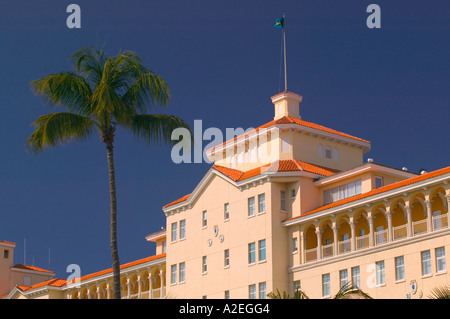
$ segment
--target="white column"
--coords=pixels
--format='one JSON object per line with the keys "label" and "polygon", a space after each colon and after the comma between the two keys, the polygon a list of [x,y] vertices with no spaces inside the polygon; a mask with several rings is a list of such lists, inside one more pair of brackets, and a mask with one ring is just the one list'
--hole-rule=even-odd
{"label": "white column", "polygon": [[332,227],[333,233],[333,256],[338,255],[339,249],[338,235],[338,231],[339,227],[334,224]]}
{"label": "white column", "polygon": [[141,299],[142,297],[142,283],[141,276],[139,275],[137,276],[138,290],[138,298]]}
{"label": "white column", "polygon": [[353,219],[354,218],[350,219],[351,237],[351,251],[355,251],[356,249],[356,241],[355,222],[354,224]]}
{"label": "white column", "polygon": [[432,201],[428,199],[426,200],[425,201],[427,213],[427,232],[430,232],[434,230],[432,226]]}
{"label": "white column", "polygon": [[321,236],[321,232],[319,228],[320,227],[317,227],[315,232],[317,237],[317,260],[323,259],[322,258],[322,251]]}
{"label": "white column", "polygon": [[392,218],[392,212],[391,214],[390,209],[389,206],[386,210],[386,214],[388,226],[388,231],[387,229],[388,235],[388,239],[387,237],[388,242],[392,242],[393,240],[393,235]]}
{"label": "white column", "polygon": [[405,208],[407,215],[407,235],[408,237],[412,237],[413,235],[412,223],[411,208],[409,204],[409,202],[405,207]]}
{"label": "white column", "polygon": [[368,216],[369,226],[369,247],[373,247],[374,245],[374,230],[373,219],[372,215],[370,215]]}

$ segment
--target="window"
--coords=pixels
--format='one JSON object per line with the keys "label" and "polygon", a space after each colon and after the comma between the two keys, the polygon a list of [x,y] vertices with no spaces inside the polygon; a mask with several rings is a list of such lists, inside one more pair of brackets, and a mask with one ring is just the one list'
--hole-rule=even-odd
{"label": "window", "polygon": [[431,274],[431,259],[430,250],[425,251],[421,252],[422,268],[422,276],[429,275]]}
{"label": "window", "polygon": [[332,157],[332,152],[330,147],[328,146],[326,146],[325,151],[325,157],[331,159]]}
{"label": "window", "polygon": [[378,261],[380,262],[376,262],[376,284],[377,286],[384,285],[385,283],[385,270],[384,261]]}
{"label": "window", "polygon": [[360,270],[359,266],[356,266],[351,268],[352,278],[352,285],[356,288],[360,288]]}
{"label": "window", "polygon": [[330,275],[329,273],[327,274],[323,274],[322,277],[322,295],[323,297],[327,297],[330,296]]}
{"label": "window", "polygon": [[202,216],[202,227],[206,227],[207,225],[207,211],[205,211],[207,210],[203,211]]}
{"label": "window", "polygon": [[180,223],[180,239],[185,239],[186,232],[185,234],[185,232],[186,220],[181,220]]}
{"label": "window", "polygon": [[294,239],[293,237],[293,252],[297,252],[298,250],[298,240],[296,236]]}
{"label": "window", "polygon": [[259,260],[261,262],[266,260],[266,240],[261,240],[258,242]]}
{"label": "window", "polygon": [[294,199],[296,196],[296,190],[295,189],[291,189],[290,195],[291,199]]}
{"label": "window", "polygon": [[255,255],[255,243],[252,243],[248,244],[248,263],[251,264],[255,263],[256,260]]}
{"label": "window", "polygon": [[327,204],[333,202],[356,195],[361,194],[361,180],[357,180],[357,181],[352,182],[329,189],[328,189],[323,192],[324,200],[324,204]]}
{"label": "window", "polygon": [[229,218],[229,203],[225,203],[224,206],[224,220],[228,220]]}
{"label": "window", "polygon": [[177,240],[177,222],[175,222],[171,224],[171,241],[173,242]]}
{"label": "window", "polygon": [[204,275],[207,271],[207,256],[203,256],[202,259],[202,272]]}
{"label": "window", "polygon": [[248,216],[254,216],[255,214],[255,199],[254,197],[250,197],[249,199],[248,197]]}
{"label": "window", "polygon": [[285,191],[281,191],[280,194],[280,207],[281,211],[286,211],[286,196]]}
{"label": "window", "polygon": [[176,284],[177,278],[177,265],[175,264],[176,265],[171,265],[171,284]]}
{"label": "window", "polygon": [[375,176],[375,188],[379,188],[382,187],[384,183],[383,182],[383,178],[378,176]]}
{"label": "window", "polygon": [[265,212],[265,194],[262,194],[258,195],[258,213],[262,213]]}
{"label": "window", "polygon": [[4,258],[7,259],[9,258],[9,250],[4,250]]}
{"label": "window", "polygon": [[180,282],[184,282],[185,280],[185,263],[183,262],[179,264],[179,280]]}
{"label": "window", "polygon": [[224,252],[224,267],[229,267],[229,249],[226,249]]}
{"label": "window", "polygon": [[166,241],[163,241],[162,246],[163,253],[166,253]]}
{"label": "window", "polygon": [[343,269],[345,270],[340,270],[339,274],[340,276],[340,287],[345,287],[343,286],[347,285],[348,281],[348,273],[347,269]]}
{"label": "window", "polygon": [[445,251],[445,247],[435,248],[436,260],[436,270],[439,274],[439,272],[443,272],[446,270]]}
{"label": "window", "polygon": [[249,285],[249,299],[256,299],[256,286],[254,283],[253,285]]}
{"label": "window", "polygon": [[398,256],[400,257],[395,257],[395,275],[396,281],[404,280],[405,279],[404,262],[404,257],[402,256]]}
{"label": "window", "polygon": [[230,299],[230,294],[229,290],[228,290],[224,292],[224,299]]}
{"label": "window", "polygon": [[266,293],[266,284],[265,282],[261,282],[260,284],[259,282],[259,299],[266,299],[267,294]]}

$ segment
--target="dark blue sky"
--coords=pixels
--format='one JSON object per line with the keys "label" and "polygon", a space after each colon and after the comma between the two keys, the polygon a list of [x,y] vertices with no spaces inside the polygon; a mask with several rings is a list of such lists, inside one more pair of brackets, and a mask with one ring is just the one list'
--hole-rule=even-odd
{"label": "dark blue sky", "polygon": [[[173,93],[168,109],[158,108],[154,111],[178,115],[192,125],[195,119],[203,119],[203,128],[256,127],[273,119],[273,106],[269,97],[280,92],[281,30],[272,28],[274,21],[286,9],[286,22],[289,90],[304,96],[300,111],[303,119],[370,140],[373,148],[366,156],[378,163],[417,172],[422,168],[432,171],[449,165],[450,105],[450,4],[447,0],[419,1],[364,1],[360,0],[286,1],[205,1],[142,1],[134,0],[122,1],[0,0],[0,240],[16,241],[15,263],[24,263],[24,237],[26,237],[26,263],[53,270],[58,277],[67,278],[66,267],[74,263],[80,265],[83,275],[110,267],[108,174],[105,147],[96,135],[88,141],[49,149],[37,156],[28,154],[24,143],[32,131],[30,124],[40,115],[57,111],[31,93],[29,81],[70,68],[68,58],[83,46],[105,45],[105,50],[112,55],[123,49],[136,51],[151,69],[167,81]],[[209,164],[173,164],[170,157],[171,148],[166,146],[148,146],[138,142],[127,132],[119,131],[116,136],[115,152],[118,200],[120,262],[125,263],[154,254],[154,246],[145,241],[145,236],[166,224],[162,206],[192,191],[209,168]],[[81,29],[68,29],[66,8],[71,2],[81,6]],[[368,29],[366,8],[371,2],[381,6],[381,29]],[[49,249],[52,257],[48,265]]]}

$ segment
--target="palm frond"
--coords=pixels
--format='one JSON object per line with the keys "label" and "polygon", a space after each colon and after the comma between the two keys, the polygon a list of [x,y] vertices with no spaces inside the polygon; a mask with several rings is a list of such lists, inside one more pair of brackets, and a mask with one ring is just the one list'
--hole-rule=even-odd
{"label": "palm frond", "polygon": [[444,286],[442,287],[437,287],[431,290],[431,295],[429,295],[429,298],[432,299],[450,299],[450,286]]}
{"label": "palm frond", "polygon": [[306,293],[301,290],[297,290],[292,297],[284,291],[282,295],[278,289],[277,288],[276,293],[272,292],[268,293],[267,296],[270,299],[309,299],[309,298],[306,294]]}
{"label": "palm frond", "polygon": [[93,86],[97,85],[102,77],[103,68],[104,64],[108,57],[108,55],[101,49],[94,47],[83,47],[72,56],[71,58],[75,71],[80,75],[86,78],[91,82]]}
{"label": "palm frond", "polygon": [[165,143],[170,145],[178,142],[171,139],[172,131],[180,127],[188,129],[190,132],[190,128],[188,124],[179,118],[175,116],[163,114],[138,114],[133,117],[129,123],[123,123],[121,124],[132,130],[137,137],[151,144],[154,143],[156,144]]}
{"label": "palm frond", "polygon": [[47,101],[53,104],[66,106],[69,110],[79,114],[91,114],[92,112],[90,101],[92,93],[91,88],[84,78],[71,72],[60,72],[31,82],[31,86],[34,93],[45,97]]}
{"label": "palm frond", "polygon": [[143,113],[151,110],[152,106],[159,104],[166,107],[170,99],[171,93],[167,83],[159,76],[151,72],[140,74],[140,75],[124,94],[122,100],[128,105]]}
{"label": "palm frond", "polygon": [[333,299],[372,299],[372,297],[371,297],[360,289],[355,286],[350,282],[346,283],[348,284],[343,285],[334,297]]}
{"label": "palm frond", "polygon": [[28,139],[25,143],[32,152],[41,152],[44,148],[52,147],[60,143],[69,142],[73,140],[84,140],[92,133],[94,128],[99,126],[94,121],[87,117],[71,113],[62,112],[60,113],[54,113],[41,116],[34,122],[31,124],[37,128]]}

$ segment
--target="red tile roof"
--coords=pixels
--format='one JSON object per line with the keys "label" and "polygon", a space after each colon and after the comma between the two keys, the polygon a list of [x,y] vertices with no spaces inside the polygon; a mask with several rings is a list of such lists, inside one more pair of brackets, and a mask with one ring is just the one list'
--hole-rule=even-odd
{"label": "red tile roof", "polygon": [[450,173],[450,166],[444,168],[421,175],[420,175],[387,185],[373,190],[362,194],[356,195],[351,197],[336,201],[300,215],[286,220],[287,221],[296,219],[301,217],[319,212],[327,209],[336,207],[352,202],[382,193],[402,187],[426,180],[435,177],[448,173]]}
{"label": "red tile roof", "polygon": [[[295,124],[306,127],[311,128],[325,132],[330,133],[344,137],[360,141],[366,143],[370,143],[370,141],[357,137],[332,129],[326,127],[321,125],[306,121],[287,116],[282,117],[282,118],[271,121],[260,126],[250,131],[240,135],[233,138],[234,141],[242,137],[258,131],[262,129],[270,127],[277,124]],[[230,142],[232,140],[229,140],[212,148],[209,150],[213,150]]]}
{"label": "red tile roof", "polygon": [[[166,253],[162,253],[164,254],[155,255],[141,259],[124,264],[120,266],[120,270],[130,267],[145,263],[154,260],[161,258],[166,257]],[[111,273],[113,272],[112,268],[111,268],[90,274],[80,277],[80,281],[86,280],[92,278],[102,275],[106,274]]]}
{"label": "red tile roof", "polygon": [[35,271],[51,273],[55,273],[52,271],[48,270],[38,267],[27,265],[21,264],[17,264],[12,267],[12,268],[28,270]]}
{"label": "red tile roof", "polygon": [[[243,171],[222,166],[218,165],[213,165],[212,168],[220,172],[236,182],[244,180],[261,174],[267,172],[275,172],[298,171],[303,171],[325,176],[329,176],[339,172],[336,170],[319,166],[293,159],[294,160],[280,160],[273,163],[267,164],[261,166],[247,171]],[[163,209],[168,207],[185,201],[189,198],[190,194],[188,194],[164,206],[163,205]]]}
{"label": "red tile roof", "polygon": [[1,240],[3,241],[0,241],[2,243],[10,244],[13,245],[17,245],[15,243],[7,241]]}

